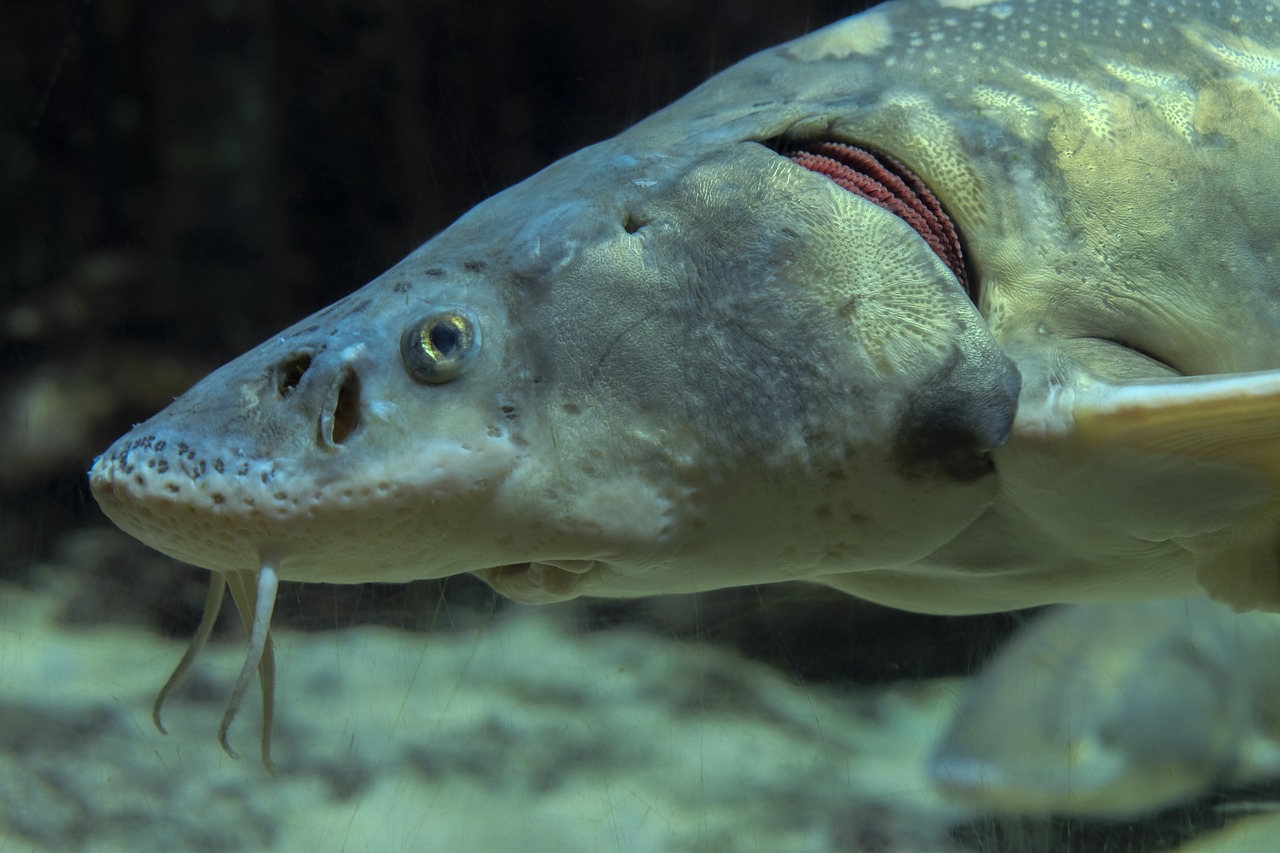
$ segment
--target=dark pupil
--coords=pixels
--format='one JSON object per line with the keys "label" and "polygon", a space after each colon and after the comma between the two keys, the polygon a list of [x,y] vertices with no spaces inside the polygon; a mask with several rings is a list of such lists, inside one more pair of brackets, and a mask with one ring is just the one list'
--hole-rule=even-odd
{"label": "dark pupil", "polygon": [[451,324],[446,322],[439,322],[432,326],[428,334],[429,342],[434,350],[444,356],[450,355],[460,346],[461,338],[459,331]]}

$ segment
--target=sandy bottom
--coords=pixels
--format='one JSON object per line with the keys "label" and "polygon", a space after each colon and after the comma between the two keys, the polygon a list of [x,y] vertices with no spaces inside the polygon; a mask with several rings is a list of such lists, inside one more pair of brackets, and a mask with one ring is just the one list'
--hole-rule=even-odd
{"label": "sandy bottom", "polygon": [[[1046,835],[973,834],[983,819],[941,798],[923,773],[927,756],[961,699],[963,681],[942,680],[856,693],[794,684],[773,670],[720,649],[625,629],[581,633],[567,628],[554,610],[519,607],[478,629],[423,635],[373,627],[277,636],[279,676],[274,780],[257,761],[257,692],[231,732],[242,759],[225,756],[214,739],[223,701],[239,666],[240,643],[215,643],[166,709],[167,738],[149,720],[153,694],[181,652],[181,646],[134,629],[106,628],[78,631],[53,626],[46,603],[17,587],[0,590],[0,850],[202,850],[805,851],[945,851],[1057,847]],[[1270,814],[1250,817],[1184,850],[1252,850],[1279,830]]]}

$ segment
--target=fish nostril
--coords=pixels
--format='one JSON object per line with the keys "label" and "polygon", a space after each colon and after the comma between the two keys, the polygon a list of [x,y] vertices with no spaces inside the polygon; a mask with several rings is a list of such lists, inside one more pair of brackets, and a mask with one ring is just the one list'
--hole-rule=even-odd
{"label": "fish nostril", "polygon": [[276,369],[276,384],[278,395],[282,398],[287,396],[296,389],[302,377],[310,367],[312,360],[311,356],[307,354],[293,356],[280,363]]}
{"label": "fish nostril", "polygon": [[358,428],[361,421],[360,398],[360,384],[357,376],[352,370],[347,370],[340,385],[332,417],[331,440],[334,445],[344,444]]}

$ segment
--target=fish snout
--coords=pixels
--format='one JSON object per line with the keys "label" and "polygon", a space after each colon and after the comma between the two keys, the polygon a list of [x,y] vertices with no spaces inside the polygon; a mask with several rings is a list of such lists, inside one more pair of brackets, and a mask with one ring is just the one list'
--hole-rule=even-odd
{"label": "fish snout", "polygon": [[133,429],[96,458],[89,473],[90,490],[105,514],[125,531],[177,559],[218,570],[254,569],[259,562],[257,543],[278,538],[273,530],[291,518],[313,514],[321,496],[313,484],[319,461],[342,450],[364,424],[358,345],[338,354],[319,346],[295,346],[272,358],[279,340],[222,368],[201,381],[164,410]]}

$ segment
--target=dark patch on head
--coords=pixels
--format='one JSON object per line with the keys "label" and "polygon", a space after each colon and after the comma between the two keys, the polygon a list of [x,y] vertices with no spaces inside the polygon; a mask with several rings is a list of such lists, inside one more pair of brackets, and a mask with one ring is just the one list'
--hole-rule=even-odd
{"label": "dark patch on head", "polygon": [[434,267],[424,270],[423,273],[428,276],[437,277],[444,276],[446,273],[444,269],[439,267]]}
{"label": "dark patch on head", "polygon": [[483,261],[473,259],[466,261],[463,265],[464,269],[470,272],[478,273],[486,268],[487,264]]}
{"label": "dark patch on head", "polygon": [[969,360],[956,348],[947,364],[915,393],[897,425],[894,452],[895,464],[909,477],[926,477],[970,481],[991,473],[994,467],[988,452],[1004,443],[1011,432],[1020,388],[1020,376],[1012,363],[1002,356]]}
{"label": "dark patch on head", "polygon": [[398,280],[393,285],[392,290],[396,293],[406,293],[409,289],[409,284],[403,280]]}

